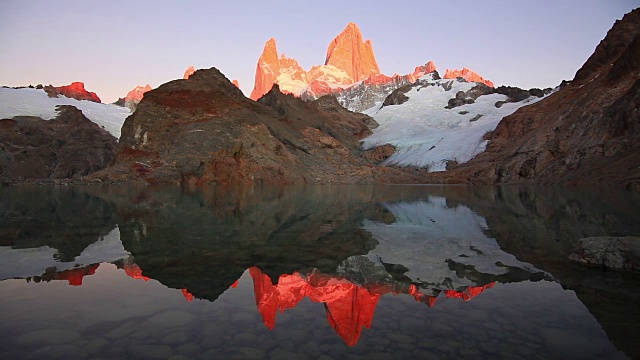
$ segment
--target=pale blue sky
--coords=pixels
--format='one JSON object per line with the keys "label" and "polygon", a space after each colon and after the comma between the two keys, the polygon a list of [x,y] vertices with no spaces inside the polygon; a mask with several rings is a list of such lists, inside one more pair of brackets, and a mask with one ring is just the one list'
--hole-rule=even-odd
{"label": "pale blue sky", "polygon": [[62,85],[75,81],[84,81],[87,89],[96,92],[106,102],[112,102],[137,85],[149,84],[154,87],[181,76],[189,64],[201,68],[217,67],[230,79],[237,78],[247,96],[253,87],[256,63],[266,40],[276,37],[279,52],[297,59],[305,69],[324,62],[327,45],[351,21],[359,25],[365,39],[371,39],[381,71],[386,74],[412,72],[414,67],[433,59],[439,69],[468,67],[496,83],[524,87],[554,87],[564,79],[571,79],[616,20],[639,5],[637,0],[439,1],[174,1],[75,1],[69,0],[47,1],[1,0],[0,8],[0,85],[16,86],[40,83]]}

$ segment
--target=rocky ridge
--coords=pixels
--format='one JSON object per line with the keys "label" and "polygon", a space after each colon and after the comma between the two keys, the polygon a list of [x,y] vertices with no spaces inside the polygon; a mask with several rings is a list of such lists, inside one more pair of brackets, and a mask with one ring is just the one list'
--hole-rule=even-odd
{"label": "rocky ridge", "polygon": [[467,68],[463,68],[462,70],[456,69],[451,70],[447,68],[443,77],[445,79],[451,79],[462,78],[468,82],[475,82],[482,83],[490,87],[495,87],[494,83],[489,80],[484,79],[484,78],[475,72]]}
{"label": "rocky ridge", "polygon": [[[281,92],[293,94],[307,100],[314,100],[324,95],[331,94],[337,97],[339,102],[349,110],[359,112],[373,107],[392,91],[399,87],[413,83],[419,78],[436,70],[435,64],[431,61],[416,68],[411,74],[387,76],[381,73],[376,61],[372,45],[370,40],[364,41],[360,30],[356,24],[351,23],[329,44],[324,65],[313,66],[309,71],[305,71],[294,58],[290,58],[283,54],[279,55],[274,37],[267,41],[257,64],[254,87],[249,98],[256,100],[269,91],[274,84],[278,84]],[[465,67],[463,70],[446,71],[450,76],[461,77],[468,81],[481,82],[493,88],[493,83]]]}
{"label": "rocky ridge", "polygon": [[66,97],[75,99],[80,100],[86,100],[101,103],[100,99],[96,93],[87,91],[84,86],[84,82],[73,82],[69,85],[55,87],[51,85],[44,86],[43,89],[47,93],[49,97],[57,97],[61,95]]}
{"label": "rocky ridge", "polygon": [[367,116],[350,112],[341,107],[334,98],[328,97],[312,102],[305,102],[290,95],[283,95],[276,86],[257,103],[245,98],[241,91],[216,69],[198,70],[186,80],[175,80],[145,94],[137,109],[124,123],[114,166],[95,174],[93,178],[109,181],[130,181],[148,183],[233,184],[257,182],[262,183],[324,183],[419,182],[419,179],[400,170],[376,167],[360,156],[359,141],[368,134],[375,122]]}

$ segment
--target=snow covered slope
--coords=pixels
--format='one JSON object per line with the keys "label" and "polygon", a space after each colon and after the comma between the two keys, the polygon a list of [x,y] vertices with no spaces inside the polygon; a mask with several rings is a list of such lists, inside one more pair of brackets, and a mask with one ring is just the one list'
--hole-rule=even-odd
{"label": "snow covered slope", "polygon": [[27,88],[18,89],[4,88],[0,88],[0,119],[11,118],[15,116],[35,116],[47,120],[54,119],[57,115],[55,109],[56,105],[71,105],[81,110],[85,116],[95,123],[103,127],[117,138],[119,138],[122,125],[126,117],[131,114],[129,108],[121,107],[116,105],[97,103],[85,100],[81,101],[64,97],[54,98],[50,98],[43,90]]}
{"label": "snow covered slope", "polygon": [[497,108],[496,103],[508,101],[507,96],[495,93],[478,97],[473,103],[447,109],[448,101],[456,96],[459,91],[467,92],[478,84],[456,80],[434,80],[430,74],[424,76],[405,94],[409,99],[401,104],[381,107],[381,103],[363,112],[374,118],[380,125],[371,136],[363,140],[363,149],[368,149],[387,144],[395,145],[396,151],[392,156],[383,162],[384,165],[411,166],[426,168],[430,171],[444,171],[449,160],[461,163],[468,161],[486,148],[487,141],[483,139],[483,135],[495,129],[500,120],[525,105],[531,104],[541,99],[533,96],[519,102],[507,102]]}

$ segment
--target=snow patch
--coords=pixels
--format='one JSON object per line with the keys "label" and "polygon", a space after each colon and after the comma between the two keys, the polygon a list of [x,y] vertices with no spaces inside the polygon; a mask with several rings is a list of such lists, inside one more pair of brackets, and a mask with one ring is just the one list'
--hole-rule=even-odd
{"label": "snow patch", "polygon": [[0,119],[11,118],[15,116],[35,116],[47,120],[55,118],[58,114],[54,108],[58,105],[71,105],[81,110],[86,117],[98,125],[104,128],[117,138],[119,139],[122,125],[127,116],[131,115],[131,111],[127,108],[111,104],[105,104],[82,100],[78,100],[61,96],[58,98],[50,98],[43,90],[27,88],[18,89],[0,88]]}

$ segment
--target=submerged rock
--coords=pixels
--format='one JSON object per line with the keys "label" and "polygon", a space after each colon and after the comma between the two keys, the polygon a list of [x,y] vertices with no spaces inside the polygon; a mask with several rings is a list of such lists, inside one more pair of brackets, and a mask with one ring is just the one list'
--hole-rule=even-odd
{"label": "submerged rock", "polygon": [[573,253],[569,256],[569,260],[582,265],[591,266],[602,266],[603,268],[610,269],[628,271],[640,271],[640,237],[606,237],[593,237],[580,239]]}

